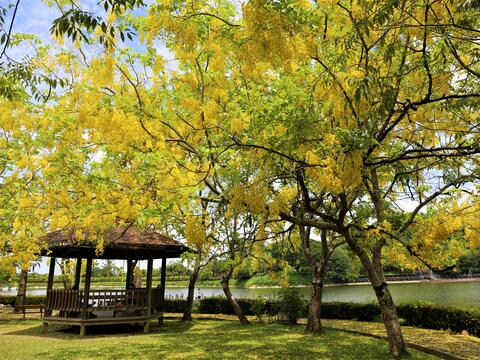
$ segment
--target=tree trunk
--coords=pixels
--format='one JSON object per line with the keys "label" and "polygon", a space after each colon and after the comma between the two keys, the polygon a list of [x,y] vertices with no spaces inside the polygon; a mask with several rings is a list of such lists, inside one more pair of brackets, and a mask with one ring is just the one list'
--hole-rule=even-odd
{"label": "tree trunk", "polygon": [[17,293],[15,304],[15,307],[25,305],[25,301],[27,285],[28,277],[28,270],[29,269],[25,270],[22,269],[20,273],[19,283]]}
{"label": "tree trunk", "polygon": [[[374,289],[381,312],[389,341],[390,353],[396,360],[407,354],[407,352],[396,310],[384,273],[382,261],[382,250],[386,243],[386,239],[383,237],[378,239],[372,248],[372,254],[371,261],[364,249],[360,248],[361,251],[355,251],[359,257],[368,275],[370,281]],[[378,223],[385,222],[385,207],[376,169],[371,169],[371,190],[369,190],[370,196],[374,204]],[[363,252],[361,257],[358,255]]]}
{"label": "tree trunk", "polygon": [[182,319],[182,321],[192,321],[192,310],[194,299],[194,291],[197,278],[199,273],[200,267],[197,265],[195,265],[192,273],[190,277],[189,282],[187,298],[186,304],[184,312]]}
{"label": "tree trunk", "polygon": [[393,357],[397,359],[407,354],[406,348],[394,303],[387,283],[383,283],[378,286],[374,287],[375,292],[379,305],[389,341],[390,352]]}
{"label": "tree trunk", "polygon": [[231,276],[233,272],[233,268],[231,266],[229,270],[222,278],[221,283],[223,291],[229,302],[233,308],[235,313],[239,319],[240,323],[244,325],[251,325],[250,321],[246,318],[240,306],[234,297],[229,288],[229,281]]}
{"label": "tree trunk", "polygon": [[399,358],[402,356],[407,354],[406,346],[398,319],[397,311],[384,274],[383,266],[381,262],[381,250],[373,254],[373,268],[381,281],[380,285],[373,287],[378,301],[389,340],[391,355]]}
{"label": "tree trunk", "polygon": [[358,245],[358,244],[347,230],[344,236],[351,249],[353,250],[360,260],[368,276],[370,282],[375,292],[382,316],[383,321],[385,326],[389,342],[390,353],[394,359],[399,359],[408,354],[393,300],[384,276],[383,267],[378,257],[378,252],[372,261],[364,249]]}
{"label": "tree trunk", "polygon": [[326,265],[329,257],[331,253],[329,249],[326,231],[322,231],[321,237],[322,243],[322,252],[319,259],[316,257],[311,250],[310,241],[310,227],[299,226],[299,230],[304,253],[310,264],[311,268],[312,283],[311,284],[311,294],[308,309],[308,314],[306,332],[319,333],[322,331],[321,320],[321,309],[323,285]]}
{"label": "tree trunk", "polygon": [[62,279],[63,285],[65,290],[70,290],[72,287],[72,282],[71,275],[72,277],[70,266],[70,260],[68,259],[62,259],[61,262],[60,266],[62,275]]}
{"label": "tree trunk", "polygon": [[321,310],[322,296],[324,272],[321,264],[317,263],[312,264],[312,274],[311,293],[309,305],[308,310],[308,316],[306,330],[308,332],[315,333],[319,333],[322,331],[321,320]]}
{"label": "tree trunk", "polygon": [[140,271],[135,271],[134,274],[134,288],[142,288],[142,272]]}

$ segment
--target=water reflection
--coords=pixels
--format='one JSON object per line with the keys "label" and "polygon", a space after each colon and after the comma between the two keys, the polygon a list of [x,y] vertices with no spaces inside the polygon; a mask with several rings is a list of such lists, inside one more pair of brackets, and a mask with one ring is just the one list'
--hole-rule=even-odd
{"label": "water reflection", "polygon": [[[480,307],[480,281],[463,282],[432,282],[412,283],[390,284],[393,298],[397,304],[419,301],[426,301],[439,304],[449,305],[466,308],[476,307]],[[329,302],[335,301],[342,302],[357,302],[362,303],[375,301],[375,295],[370,285],[366,284],[360,285],[325,286],[324,290],[324,301]],[[276,298],[279,292],[279,288],[232,288],[233,295],[238,298],[254,298],[261,297]],[[201,297],[222,296],[223,294],[221,287],[200,287],[195,288],[195,298]],[[170,298],[185,298],[189,289],[185,287],[166,287],[166,296]],[[45,294],[45,289],[29,289],[27,293],[33,295],[40,295]],[[300,288],[301,293],[308,298],[310,294],[309,288]],[[16,294],[16,289],[11,289],[7,292],[5,288],[0,294]]]}

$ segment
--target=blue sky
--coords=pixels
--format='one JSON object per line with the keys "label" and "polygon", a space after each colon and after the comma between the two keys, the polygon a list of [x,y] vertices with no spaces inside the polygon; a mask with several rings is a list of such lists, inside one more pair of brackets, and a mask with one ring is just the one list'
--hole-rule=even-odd
{"label": "blue sky", "polygon": [[14,32],[31,33],[38,35],[42,40],[47,41],[51,38],[49,34],[49,29],[54,18],[58,16],[59,12],[53,7],[48,7],[43,1],[37,0],[20,0],[16,21],[13,30]]}
{"label": "blue sky", "polygon": [[[52,44],[54,43],[49,30],[52,24],[52,21],[61,14],[54,6],[50,7],[43,0],[20,0],[14,25],[12,31],[14,33],[24,33],[37,35],[44,44]],[[20,48],[13,48],[8,50],[8,54],[14,59],[18,60],[29,53],[32,49]],[[83,8],[87,10],[93,10],[96,6],[97,0],[82,1]],[[46,263],[46,258],[44,258],[41,267],[36,269],[36,272],[44,273],[48,273],[48,267]],[[158,51],[164,55],[170,55],[163,46],[159,45]],[[13,12],[13,8],[7,15],[6,23],[9,24]],[[154,262],[154,267],[159,267],[161,262],[159,260]],[[140,267],[146,269],[146,262],[141,262]],[[123,266],[123,261],[117,261],[116,266]],[[136,43],[130,44],[136,48],[142,48]],[[59,268],[56,272],[59,273]]]}
{"label": "blue sky", "polygon": [[[16,18],[13,29],[14,33],[36,34],[44,44],[53,44],[57,43],[53,40],[49,30],[54,19],[60,16],[60,11],[57,10],[56,6],[48,6],[46,2],[54,2],[51,0],[20,0]],[[162,41],[157,40],[153,42],[157,52],[163,56],[166,62],[166,68],[170,70],[177,70],[177,65],[172,53],[168,51]],[[97,5],[98,0],[84,0],[80,2],[83,10],[95,12],[103,16],[105,15],[104,9]],[[10,48],[7,53],[13,58],[19,60],[24,56],[31,53],[32,50],[24,47]],[[145,45],[140,43],[136,37],[131,41],[126,38],[125,45],[141,52],[145,51]],[[99,49],[98,46],[94,47],[82,46],[82,50],[87,54],[93,54],[94,49]],[[145,14],[145,8],[134,10],[134,15],[141,15]],[[9,24],[13,11],[13,9],[8,12],[6,23]],[[153,1],[146,0],[147,5]],[[68,41],[65,45],[68,46]]]}

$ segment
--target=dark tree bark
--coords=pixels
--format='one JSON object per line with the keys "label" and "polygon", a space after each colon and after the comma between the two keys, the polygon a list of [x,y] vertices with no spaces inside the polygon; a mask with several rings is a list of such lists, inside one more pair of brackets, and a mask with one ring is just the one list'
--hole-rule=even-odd
{"label": "dark tree bark", "polygon": [[15,309],[19,306],[25,305],[25,301],[27,285],[28,277],[28,270],[29,269],[25,270],[22,269],[20,273],[19,283],[17,293],[15,304]]}
{"label": "dark tree bark", "polygon": [[381,253],[381,245],[374,249],[372,258],[369,257],[365,249],[363,248],[354,240],[349,231],[345,231],[344,235],[350,247],[358,257],[367,273],[369,280],[374,290],[381,311],[382,317],[387,334],[389,342],[390,353],[394,359],[399,359],[408,354],[398,318],[395,305],[388,286],[385,279],[383,268],[380,257]]}
{"label": "dark tree bark", "polygon": [[[127,265],[126,287],[128,289],[132,289],[137,287],[138,279],[138,275],[135,274],[135,268],[138,262],[138,260],[128,260]],[[140,277],[140,288],[141,286],[141,275]]]}
{"label": "dark tree bark", "polygon": [[[386,243],[386,238],[382,236],[374,245],[371,251],[371,260],[367,255],[364,248],[357,249],[356,253],[359,257],[367,273],[376,295],[379,305],[389,341],[390,353],[394,358],[398,358],[408,355],[401,328],[399,323],[395,305],[385,278],[382,260],[382,250]],[[384,201],[380,187],[377,173],[375,169],[370,169],[370,184],[365,182],[366,188],[374,205],[378,224],[386,221]],[[360,257],[360,249],[364,254]]]}
{"label": "dark tree bark", "polygon": [[307,332],[318,333],[322,332],[321,317],[321,313],[322,295],[324,282],[325,266],[324,262],[317,262],[316,264],[312,264],[312,276],[311,293],[309,305],[308,310],[308,314],[306,330]]}
{"label": "dark tree bark", "polygon": [[322,252],[319,258],[318,258],[312,253],[310,245],[310,227],[299,226],[301,241],[302,239],[302,247],[305,255],[310,264],[312,280],[311,285],[311,294],[308,309],[308,314],[306,332],[319,333],[322,331],[321,318],[321,311],[322,297],[325,273],[326,265],[331,253],[327,242],[326,231],[322,231]]}
{"label": "dark tree bark", "polygon": [[233,272],[234,268],[233,266],[230,266],[226,274],[223,275],[221,281],[221,285],[225,295],[231,305],[241,324],[245,325],[249,325],[251,324],[244,314],[240,306],[234,297],[229,288],[229,281]]}
{"label": "dark tree bark", "polygon": [[195,264],[193,271],[190,277],[189,282],[187,298],[185,309],[183,314],[182,321],[192,321],[192,311],[194,299],[194,292],[195,286],[198,276],[200,270],[200,266],[199,264]]}

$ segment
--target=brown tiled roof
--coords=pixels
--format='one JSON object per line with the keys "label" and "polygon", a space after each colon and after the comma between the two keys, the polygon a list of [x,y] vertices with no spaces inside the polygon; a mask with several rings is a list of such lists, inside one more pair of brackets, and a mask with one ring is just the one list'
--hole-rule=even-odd
{"label": "brown tiled roof", "polygon": [[[122,244],[122,245],[145,246],[164,246],[168,245],[177,246],[182,246],[179,242],[157,232],[149,229],[139,230],[133,227],[116,227],[104,233],[105,246],[116,245]],[[75,229],[69,229],[71,230],[58,231],[49,233],[44,239],[50,244],[61,243],[65,243],[71,245],[75,244],[80,245],[85,245],[89,243],[89,232],[83,232],[83,238],[77,238]]]}
{"label": "brown tiled roof", "polygon": [[[118,256],[125,258],[132,256],[144,257],[155,256],[166,254],[175,257],[188,250],[186,246],[171,238],[149,229],[140,230],[133,227],[116,227],[103,233],[104,243],[104,253],[98,256],[106,258]],[[82,236],[77,236],[75,229],[70,229],[66,230],[51,232],[41,239],[47,243],[48,250],[43,251],[42,255],[47,255],[54,256],[63,254],[86,253],[92,253],[95,249],[95,243],[89,239],[89,232],[82,232]],[[87,251],[89,247],[92,251]]]}

